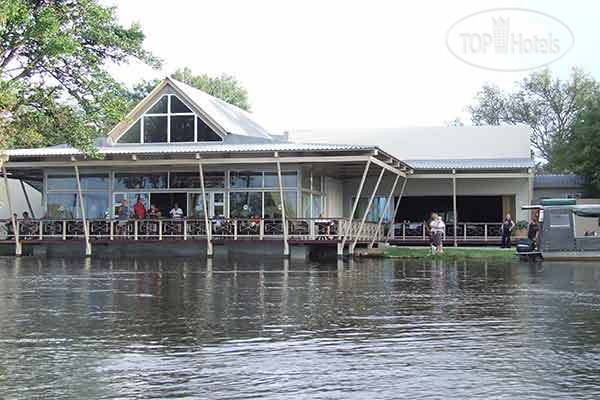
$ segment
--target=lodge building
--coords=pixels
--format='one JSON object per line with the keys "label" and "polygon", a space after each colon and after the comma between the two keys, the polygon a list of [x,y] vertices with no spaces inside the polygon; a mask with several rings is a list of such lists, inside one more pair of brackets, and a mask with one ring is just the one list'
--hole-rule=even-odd
{"label": "lodge building", "polygon": [[[97,144],[98,159],[87,157],[75,148],[65,145],[44,148],[7,150],[3,165],[5,184],[11,179],[23,180],[40,191],[39,204],[29,205],[31,220],[11,220],[4,238],[20,255],[24,246],[50,248],[78,244],[90,255],[93,248],[156,248],[155,242],[171,240],[173,245],[187,243],[186,251],[213,254],[214,250],[248,247],[256,249],[258,241],[269,252],[306,255],[309,246],[332,246],[340,255],[359,246],[373,246],[380,242],[412,243],[425,240],[424,221],[431,210],[441,212],[447,224],[446,240],[456,243],[496,240],[502,215],[510,211],[518,220],[528,217],[519,210],[533,198],[533,163],[528,154],[529,132],[523,128],[504,129],[500,143],[473,128],[464,128],[461,132],[422,130],[389,131],[377,130],[350,135],[339,132],[291,132],[282,136],[267,132],[247,112],[177,80],[166,78]],[[137,219],[122,221],[117,218],[124,199],[132,206],[141,201],[147,209],[153,203],[160,211],[163,217],[157,220]],[[169,219],[169,212],[177,202],[185,217],[180,220]],[[340,138],[349,139],[349,143],[336,145]],[[8,191],[8,208],[14,209]]]}

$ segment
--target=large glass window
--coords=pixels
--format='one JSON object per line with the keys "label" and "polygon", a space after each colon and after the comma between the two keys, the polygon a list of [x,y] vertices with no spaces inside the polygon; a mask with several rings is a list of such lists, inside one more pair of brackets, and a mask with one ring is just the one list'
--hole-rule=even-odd
{"label": "large glass window", "polygon": [[140,135],[141,129],[141,120],[138,119],[118,140],[118,142],[123,143],[140,143],[141,133]]}
{"label": "large glass window", "polygon": [[262,192],[231,192],[229,195],[230,203],[230,216],[233,218],[243,218],[260,217],[262,214]]}
{"label": "large glass window", "polygon": [[237,172],[233,171],[230,174],[230,184],[232,188],[258,188],[263,186],[263,179],[262,172],[242,171]]}
{"label": "large glass window", "polygon": [[[170,174],[169,182],[170,188],[201,188],[201,184],[199,174],[199,172],[174,172]],[[225,184],[225,172],[204,172],[204,180],[205,188],[209,189],[212,188],[224,188]]]}
{"label": "large glass window", "polygon": [[[80,181],[82,191],[93,189],[104,190],[108,189],[108,174],[80,174]],[[77,187],[75,175],[53,175],[48,175],[47,183],[49,191],[56,190],[77,190]]]}
{"label": "large glass window", "polygon": [[[264,192],[264,219],[278,219],[282,218],[281,200],[279,192]],[[295,191],[284,191],[284,202],[286,214],[287,217],[292,218],[296,217],[297,209],[297,197]]]}
{"label": "large glass window", "polygon": [[302,173],[302,178],[301,182],[302,186],[302,189],[310,190],[311,188],[310,173],[311,172],[307,170],[303,170]]}
{"label": "large glass window", "polygon": [[[282,182],[284,187],[291,187],[295,188],[297,185],[297,176],[296,172],[282,172]],[[279,185],[278,178],[278,174],[275,172],[264,172],[264,187],[278,187]]]}
{"label": "large glass window", "polygon": [[160,98],[146,113],[149,114],[165,114],[167,113],[168,103],[168,96],[165,95]]}
{"label": "large glass window", "polygon": [[171,113],[192,113],[192,112],[178,97],[173,95],[172,97],[171,95]]}
{"label": "large glass window", "polygon": [[[380,219],[382,214],[384,214],[384,220],[389,221],[391,217],[391,212],[389,209],[385,209],[385,204],[388,198],[384,196],[376,196],[373,200],[371,207],[368,212],[366,220],[372,222],[376,222]],[[358,219],[362,219],[366,209],[368,202],[368,198],[364,198],[360,197],[354,216],[354,218]],[[355,198],[351,199],[354,203]]]}
{"label": "large glass window", "polygon": [[312,197],[312,217],[315,218],[320,217],[322,212],[322,196],[313,194]]}
{"label": "large glass window", "polygon": [[143,131],[144,143],[163,143],[167,142],[167,116],[144,116],[144,126]]}
{"label": "large glass window", "polygon": [[156,189],[167,188],[167,173],[138,174],[136,173],[116,173],[113,185],[115,189]]}
{"label": "large glass window", "polygon": [[[75,191],[74,193],[49,193],[47,200],[48,217],[52,219],[82,219],[78,195]],[[100,219],[108,217],[108,196],[107,192],[88,192],[82,194],[83,196],[86,214],[86,218],[91,219]]]}
{"label": "large glass window", "polygon": [[192,114],[191,116],[184,115],[182,116],[171,116],[170,139],[171,142],[194,142],[194,122],[195,118]]}
{"label": "large glass window", "polygon": [[[198,142],[213,141],[222,141],[222,138],[198,117],[193,112],[183,101],[173,94],[169,94],[163,96],[142,115],[117,141],[120,143],[140,143],[140,138],[143,138],[144,143],[163,143],[170,142],[175,143],[200,141]],[[170,132],[168,135],[168,128]]]}
{"label": "large glass window", "polygon": [[129,218],[134,218],[134,208],[135,204],[139,201],[143,204],[145,210],[148,210],[150,207],[150,194],[146,192],[136,192],[138,193],[131,192],[127,193],[123,192],[117,192],[113,194],[113,216],[118,216],[120,207],[121,207],[124,199],[128,199],[128,206],[131,214]]}
{"label": "large glass window", "polygon": [[[190,202],[190,210],[189,210],[191,218],[199,219],[204,217],[204,204],[202,200],[202,193],[191,193],[190,196],[191,201]],[[206,193],[206,202],[207,206],[210,206],[210,193]],[[211,216],[210,214],[209,212],[209,216]]]}
{"label": "large glass window", "polygon": [[311,195],[308,193],[302,193],[302,216],[305,218],[310,218],[311,216]]}
{"label": "large glass window", "polygon": [[217,134],[207,125],[200,118],[196,118],[197,124],[197,142],[207,142],[222,141],[222,138]]}
{"label": "large glass window", "polygon": [[313,175],[312,180],[312,190],[315,191],[320,192],[322,189],[322,180],[321,176],[319,176]]}

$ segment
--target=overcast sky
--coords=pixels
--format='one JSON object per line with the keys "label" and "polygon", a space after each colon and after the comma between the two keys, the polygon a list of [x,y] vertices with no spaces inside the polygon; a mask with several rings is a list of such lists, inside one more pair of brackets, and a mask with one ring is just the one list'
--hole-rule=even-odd
{"label": "overcast sky", "polygon": [[116,75],[130,85],[140,79],[162,78],[180,67],[189,66],[195,73],[232,74],[248,89],[252,110],[258,122],[274,132],[307,128],[384,127],[443,125],[457,117],[469,122],[463,109],[483,83],[492,82],[507,88],[527,73],[490,71],[468,65],[451,54],[446,45],[446,33],[455,22],[470,14],[491,8],[516,7],[536,10],[557,18],[572,30],[574,46],[565,56],[549,66],[555,72],[565,77],[572,66],[580,66],[599,79],[600,69],[598,61],[600,3],[589,1],[461,1],[299,1],[161,0],[108,0],[104,3],[116,5],[121,23],[140,22],[147,37],[146,47],[164,60],[164,67],[160,72],[136,63],[117,68]]}

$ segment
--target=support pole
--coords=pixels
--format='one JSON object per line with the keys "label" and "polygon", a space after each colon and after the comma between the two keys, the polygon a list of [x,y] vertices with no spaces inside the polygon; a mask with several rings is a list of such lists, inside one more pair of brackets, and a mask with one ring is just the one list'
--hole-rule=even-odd
{"label": "support pole", "polygon": [[207,256],[212,258],[213,254],[212,229],[208,215],[208,207],[206,199],[206,194],[204,181],[203,166],[201,159],[198,157],[199,174],[200,178],[202,197],[206,233],[207,241]]}
{"label": "support pole", "polygon": [[362,232],[363,228],[371,206],[385,171],[386,169],[382,168],[377,181],[370,197],[364,213],[360,223],[358,231],[351,246],[349,250],[350,254],[353,254],[356,245]]}
{"label": "support pole", "polygon": [[20,179],[20,182],[25,199],[31,216],[31,218],[35,219],[36,218],[32,207],[30,199],[25,186],[24,181]]}
{"label": "support pole", "polygon": [[86,257],[91,256],[92,254],[92,248],[89,236],[89,231],[86,218],[85,209],[84,199],[82,193],[80,181],[79,169],[77,164],[74,164],[74,168],[75,172],[77,188],[79,200],[81,214],[83,226],[85,243],[85,253]]}
{"label": "support pole", "polygon": [[365,166],[361,181],[358,188],[352,210],[351,211],[343,237],[342,242],[338,244],[338,256],[343,256],[343,250],[349,233],[350,233],[353,217],[359,202],[361,192],[365,181],[367,176],[371,161],[370,157]]}
{"label": "support pole", "polygon": [[9,182],[7,176],[6,168],[2,165],[2,171],[4,179],[6,193],[9,210],[15,241],[15,256],[22,256],[22,247],[19,236],[19,231],[13,209],[11,199],[9,187]]}
{"label": "support pole", "polygon": [[281,165],[279,155],[276,151],[274,155],[276,160],[277,165],[278,181],[280,196],[282,216],[282,224],[284,247],[284,256],[288,256],[290,255],[288,239],[288,228],[286,215],[286,211],[284,201],[284,195],[282,177],[281,169]]}
{"label": "support pole", "polygon": [[[392,186],[392,188],[389,195],[387,199],[381,216],[378,222],[378,224],[376,230],[378,233],[385,216],[386,210],[387,210],[393,196],[396,187],[400,177],[400,175],[396,175],[396,177]],[[373,248],[377,235],[375,235],[372,239],[369,245],[369,249]]]}
{"label": "support pole", "polygon": [[[454,247],[458,247],[457,240],[457,224],[458,216],[457,211],[456,178],[456,171],[454,168],[452,171],[453,199],[453,206],[454,222],[453,226],[454,232],[453,236],[454,242]],[[465,233],[466,235],[466,231],[465,229]]]}
{"label": "support pole", "polygon": [[[393,233],[394,227],[394,223],[400,204],[405,188],[407,181],[408,177],[407,175],[404,179],[398,199],[398,200],[395,207],[393,215],[391,217],[391,226],[388,232],[387,238],[388,242],[389,240],[394,232]],[[403,240],[405,237],[405,232],[404,223],[403,226]]]}

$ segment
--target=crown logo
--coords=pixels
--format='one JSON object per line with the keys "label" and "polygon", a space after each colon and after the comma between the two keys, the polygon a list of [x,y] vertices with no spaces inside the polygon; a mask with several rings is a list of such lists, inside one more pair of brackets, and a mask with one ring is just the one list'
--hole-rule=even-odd
{"label": "crown logo", "polygon": [[501,17],[497,18],[492,18],[492,23],[493,43],[495,52],[504,54],[508,52],[508,44],[509,28],[510,22],[509,18],[504,18]]}

